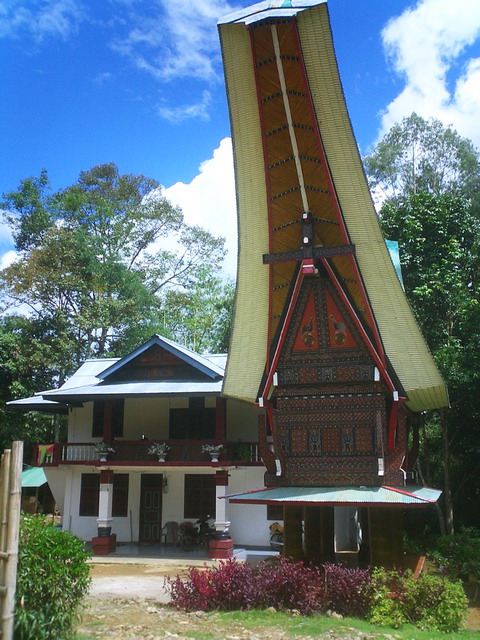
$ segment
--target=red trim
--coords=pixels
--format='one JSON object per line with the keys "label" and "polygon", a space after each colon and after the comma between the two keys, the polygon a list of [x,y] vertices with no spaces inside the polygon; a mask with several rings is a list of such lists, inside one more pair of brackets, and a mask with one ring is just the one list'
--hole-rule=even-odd
{"label": "red trim", "polygon": [[428,504],[433,504],[437,501],[435,500],[429,500],[431,499],[421,497],[405,490],[397,487],[389,486],[384,486],[384,488],[395,492],[404,495],[420,500]]}
{"label": "red trim", "polygon": [[281,330],[272,360],[267,375],[263,390],[259,395],[263,397],[267,398],[272,382],[275,369],[279,359],[283,345],[285,341],[287,332],[302,283],[303,283],[303,260],[302,262],[302,267],[298,272],[296,281]]}
{"label": "red trim", "polygon": [[114,472],[111,470],[101,470],[100,473],[100,483],[103,484],[112,484],[113,482]]}
{"label": "red trim", "polygon": [[391,409],[388,428],[387,441],[387,450],[388,452],[392,451],[395,447],[396,431],[397,427],[397,423],[399,408],[399,401],[394,401]]}
{"label": "red trim", "polygon": [[245,504],[268,505],[279,505],[283,506],[287,505],[298,506],[350,506],[359,507],[382,508],[402,508],[424,508],[432,503],[429,501],[415,504],[407,503],[392,503],[352,502],[343,502],[339,503],[338,501],[324,502],[305,501],[267,500],[269,499],[259,500],[252,499],[246,500],[242,500],[238,498],[228,498],[231,504]]}
{"label": "red trim", "polygon": [[[322,160],[324,169],[324,174],[330,189],[330,193],[336,213],[343,239],[346,244],[351,244],[351,242],[336,192],[335,186],[331,175],[317,119],[315,109],[311,97],[301,44],[296,22],[292,20],[292,28],[299,58],[309,109],[314,131],[319,149],[319,154]],[[350,256],[357,279],[360,290],[371,324],[377,346],[382,361],[385,367],[386,362],[381,339],[375,319],[370,305],[357,262],[354,256]]]}

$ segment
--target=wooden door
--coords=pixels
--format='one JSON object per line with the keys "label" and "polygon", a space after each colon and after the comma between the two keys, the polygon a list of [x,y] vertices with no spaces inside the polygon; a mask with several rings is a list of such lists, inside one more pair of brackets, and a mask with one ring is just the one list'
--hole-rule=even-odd
{"label": "wooden door", "polygon": [[162,482],[163,478],[162,474],[143,474],[141,478],[140,513],[139,534],[139,542],[148,543],[157,543],[161,542],[162,501]]}

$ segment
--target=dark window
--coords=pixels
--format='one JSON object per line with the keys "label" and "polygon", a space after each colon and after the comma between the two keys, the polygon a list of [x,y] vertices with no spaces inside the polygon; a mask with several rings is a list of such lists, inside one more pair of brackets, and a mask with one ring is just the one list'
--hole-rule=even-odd
{"label": "dark window", "polygon": [[[79,513],[80,516],[91,516],[98,517],[100,482],[100,474],[82,474]],[[126,517],[128,513],[128,504],[129,474],[114,474],[113,479],[112,517]]]}
{"label": "dark window", "polygon": [[129,481],[129,474],[114,474],[113,479],[112,515],[112,517],[127,517],[128,513],[128,503]]}
{"label": "dark window", "polygon": [[185,476],[184,504],[184,518],[195,519],[202,518],[208,516],[215,517],[215,478],[213,475],[191,474]]}
{"label": "dark window", "polygon": [[82,474],[81,479],[81,488],[79,514],[81,516],[98,516],[99,494],[99,482],[100,478],[99,474]]}
{"label": "dark window", "polygon": [[279,505],[267,505],[267,520],[282,521],[284,520],[283,506]]}
{"label": "dark window", "polygon": [[[94,401],[93,408],[92,437],[103,437],[103,429],[104,417],[105,401],[101,400],[97,401]],[[112,432],[114,437],[123,437],[124,407],[124,399],[118,399],[114,400],[113,411],[113,430]]]}
{"label": "dark window", "polygon": [[189,399],[189,408],[173,409],[170,410],[170,439],[189,440],[204,440],[215,439],[216,431],[216,427],[215,423],[216,417],[216,408],[205,408],[205,399],[202,397],[193,397]]}

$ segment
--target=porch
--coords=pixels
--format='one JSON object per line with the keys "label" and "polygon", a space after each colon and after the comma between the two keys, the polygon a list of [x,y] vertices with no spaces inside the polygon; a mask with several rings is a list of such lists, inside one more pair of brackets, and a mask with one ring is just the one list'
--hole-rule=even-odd
{"label": "porch", "polygon": [[[164,440],[169,448],[164,461],[159,461],[158,455],[147,453],[154,441],[144,440],[137,440],[125,441],[114,440],[110,443],[113,451],[109,452],[107,458],[109,466],[121,465],[142,466],[210,466],[214,465],[227,466],[249,465],[256,466],[262,466],[258,442],[222,442],[223,447],[218,457],[218,462],[212,462],[211,456],[202,449],[204,444],[220,444],[220,442],[176,440]],[[34,447],[33,456],[33,466],[57,466],[61,464],[104,464],[105,460],[101,461],[96,448],[96,442],[67,442],[47,444],[40,444]]]}
{"label": "porch", "polygon": [[[106,556],[92,556],[89,560],[89,564],[134,564],[163,565],[166,569],[171,568],[177,572],[182,569],[194,566],[215,565],[219,561],[210,558],[207,547],[199,547],[189,552],[185,552],[178,546],[167,544],[144,545],[135,543],[119,543],[115,551]],[[233,558],[240,561],[244,561],[254,564],[267,559],[278,556],[280,552],[274,551],[268,547],[246,547],[240,546],[233,549]],[[91,548],[91,543],[86,543],[86,548]]]}

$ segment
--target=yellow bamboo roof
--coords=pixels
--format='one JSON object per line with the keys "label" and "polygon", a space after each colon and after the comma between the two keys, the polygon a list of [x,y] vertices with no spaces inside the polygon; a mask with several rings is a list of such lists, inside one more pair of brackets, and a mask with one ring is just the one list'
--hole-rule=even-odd
{"label": "yellow bamboo roof", "polygon": [[[288,28],[281,22],[276,31],[282,53],[284,73],[301,156],[301,172],[308,190],[309,203],[319,221],[317,245],[338,246],[345,237],[356,246],[356,264],[350,256],[333,257],[332,262],[359,313],[365,313],[362,295],[367,296],[374,318],[363,317],[365,324],[376,324],[386,353],[408,396],[408,405],[414,412],[448,406],[446,389],[411,311],[394,269],[380,229],[349,120],[336,63],[326,5],[322,3],[296,15],[297,26],[312,102],[335,192],[331,193],[319,169],[322,159],[317,158],[306,107]],[[284,305],[295,267],[293,263],[263,264],[262,255],[298,247],[299,226],[292,219],[291,212],[301,210],[300,196],[282,127],[283,111],[268,38],[261,35],[270,26],[259,24],[251,35],[245,23],[219,24],[233,137],[239,232],[238,278],[233,330],[224,387],[224,394],[249,401],[255,401],[266,364],[268,350]],[[332,208],[335,196],[342,218],[339,223]],[[355,276],[355,264],[359,267],[365,289]],[[265,176],[264,152],[268,159],[269,182]],[[262,140],[262,127],[269,132]]]}

